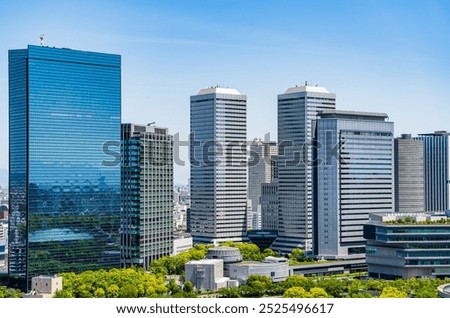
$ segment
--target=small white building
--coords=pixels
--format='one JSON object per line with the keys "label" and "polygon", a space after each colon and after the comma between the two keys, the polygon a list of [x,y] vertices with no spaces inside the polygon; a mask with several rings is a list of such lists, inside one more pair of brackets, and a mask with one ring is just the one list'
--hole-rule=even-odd
{"label": "small white building", "polygon": [[31,284],[31,289],[30,293],[24,295],[23,298],[51,298],[58,290],[62,290],[63,283],[62,282],[62,277],[54,276],[41,276],[33,277]]}
{"label": "small white building", "polygon": [[191,261],[185,264],[185,281],[191,281],[196,289],[207,290],[217,290],[221,288],[227,287],[227,282],[229,278],[223,276],[223,259],[205,259],[199,260]]}
{"label": "small white building", "polygon": [[187,251],[193,247],[193,241],[192,236],[185,234],[187,235],[179,236],[174,236],[173,243],[173,251],[172,256],[179,254],[179,253]]}

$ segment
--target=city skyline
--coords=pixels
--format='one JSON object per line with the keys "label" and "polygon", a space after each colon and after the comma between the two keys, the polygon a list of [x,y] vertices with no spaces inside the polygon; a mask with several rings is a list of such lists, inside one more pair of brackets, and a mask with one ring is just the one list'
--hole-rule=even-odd
{"label": "city skyline", "polygon": [[[270,131],[272,140],[277,140],[276,113],[276,96],[289,87],[306,82],[326,87],[337,94],[337,104],[340,109],[386,112],[395,124],[395,137],[405,133],[418,134],[447,129],[445,119],[450,113],[446,103],[450,97],[448,89],[450,64],[446,58],[450,50],[449,31],[450,4],[444,1],[400,2],[376,1],[360,3],[356,1],[332,2],[328,1],[304,2],[295,1],[273,2],[241,2],[213,3],[204,1],[163,3],[137,1],[131,5],[115,1],[108,2],[108,11],[103,2],[72,1],[61,3],[55,1],[25,2],[0,3],[0,27],[5,30],[0,47],[0,149],[8,149],[7,96],[7,51],[31,44],[39,45],[39,34],[45,34],[44,43],[50,46],[121,54],[123,58],[122,69],[123,108],[122,117],[124,122],[140,122],[144,119],[155,120],[157,124],[169,128],[171,134],[180,133],[181,140],[186,140],[189,129],[189,97],[202,88],[218,84],[235,87],[248,97],[248,139],[261,138]],[[175,165],[175,183],[187,183],[190,168],[187,163],[184,167]],[[0,168],[8,168],[7,151],[0,151]],[[181,157],[188,162],[188,152],[185,146]],[[301,19],[291,12],[302,12]],[[14,28],[16,21],[20,21],[20,28]]]}

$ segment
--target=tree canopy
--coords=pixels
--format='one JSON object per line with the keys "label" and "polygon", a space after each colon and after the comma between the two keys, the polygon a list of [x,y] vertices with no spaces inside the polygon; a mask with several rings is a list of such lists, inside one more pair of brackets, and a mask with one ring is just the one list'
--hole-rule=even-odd
{"label": "tree canopy", "polygon": [[64,273],[60,275],[63,277],[63,289],[55,294],[55,297],[60,298],[127,298],[150,297],[161,297],[167,295],[168,289],[164,284],[164,277],[147,273],[142,269],[130,268],[125,269],[112,269],[108,271],[104,270],[92,271],[86,271],[80,274],[70,273]]}

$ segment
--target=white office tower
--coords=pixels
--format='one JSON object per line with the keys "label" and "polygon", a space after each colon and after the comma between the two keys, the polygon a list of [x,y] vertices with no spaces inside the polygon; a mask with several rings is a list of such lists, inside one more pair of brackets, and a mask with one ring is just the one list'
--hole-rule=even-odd
{"label": "white office tower", "polygon": [[363,225],[369,221],[369,213],[394,213],[394,141],[393,137],[394,129],[394,124],[387,121],[387,115],[383,113],[372,113],[348,111],[322,111],[317,122],[317,154],[315,179],[314,238],[314,253],[318,258],[333,259],[351,259],[364,257],[366,242],[363,235]]}
{"label": "white office tower", "polygon": [[241,241],[245,238],[247,227],[247,160],[246,137],[246,96],[231,88],[214,87],[202,90],[195,96],[191,96],[190,125],[191,136],[190,147],[191,171],[191,206],[189,216],[190,229],[195,243],[205,242]]}
{"label": "white office tower", "polygon": [[325,110],[335,110],[335,94],[322,87],[306,85],[302,86],[289,88],[284,94],[278,95],[278,185],[279,203],[278,237],[272,245],[273,249],[282,252],[289,252],[298,247],[308,251],[312,250],[312,196],[313,192],[312,175],[312,148],[313,134],[318,112]]}
{"label": "white office tower", "polygon": [[265,142],[255,138],[250,146],[250,158],[248,164],[249,173],[248,196],[251,206],[251,212],[248,217],[248,222],[251,226],[252,229],[261,229],[261,188],[263,183],[270,183],[274,177],[274,158],[278,153],[278,148],[275,142]]}

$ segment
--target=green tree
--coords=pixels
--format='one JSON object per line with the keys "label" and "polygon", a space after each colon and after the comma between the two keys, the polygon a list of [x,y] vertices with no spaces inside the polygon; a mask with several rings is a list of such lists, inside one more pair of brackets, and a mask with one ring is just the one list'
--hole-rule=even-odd
{"label": "green tree", "polygon": [[307,298],[309,297],[309,293],[305,291],[305,289],[301,287],[291,287],[284,292],[283,297],[284,298]]}
{"label": "green tree", "polygon": [[310,282],[308,278],[304,276],[300,275],[293,275],[289,277],[284,281],[279,284],[281,284],[287,289],[291,287],[302,287],[306,288],[310,286]]}
{"label": "green tree", "polygon": [[192,292],[194,291],[194,287],[191,281],[187,281],[184,283],[184,287],[183,290],[188,293]]}
{"label": "green tree", "polygon": [[20,298],[22,297],[24,293],[18,289],[8,288],[5,286],[0,286],[0,298]]}
{"label": "green tree", "polygon": [[147,273],[142,269],[130,268],[124,269],[117,269],[93,271],[86,271],[79,274],[69,273],[60,274],[63,278],[63,289],[55,294],[55,297],[69,297],[82,298],[99,297],[114,298],[121,297],[125,298],[148,297],[167,296],[167,289],[164,285],[164,278],[162,277]]}
{"label": "green tree", "polygon": [[241,296],[241,288],[237,287],[232,287],[234,288],[223,288],[218,291],[219,297],[222,298],[240,298]]}
{"label": "green tree", "polygon": [[310,294],[309,297],[314,298],[328,298],[330,297],[324,289],[319,287],[315,287],[310,289],[309,294]]}
{"label": "green tree", "polygon": [[176,283],[174,279],[170,279],[168,285],[167,283],[167,287],[171,295],[181,292],[181,290],[179,286]]}
{"label": "green tree", "polygon": [[291,254],[289,254],[289,259],[299,260],[304,259],[305,255],[304,251],[299,248],[296,248],[292,250]]}
{"label": "green tree", "polygon": [[380,296],[380,298],[406,298],[407,296],[407,294],[405,292],[401,291],[394,287],[392,287],[388,286],[384,288]]}

